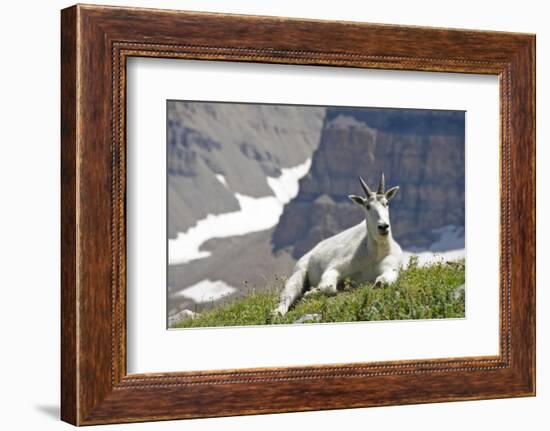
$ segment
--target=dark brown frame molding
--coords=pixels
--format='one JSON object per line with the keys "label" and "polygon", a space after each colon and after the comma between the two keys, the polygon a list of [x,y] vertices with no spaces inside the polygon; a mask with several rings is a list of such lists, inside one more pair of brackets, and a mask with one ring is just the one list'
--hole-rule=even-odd
{"label": "dark brown frame molding", "polygon": [[[127,8],[77,5],[62,11],[61,40],[61,104],[62,232],[61,419],[76,425],[328,409],[525,396],[535,395],[535,35],[413,27]],[[365,68],[493,74],[500,77],[501,216],[500,265],[500,354],[494,357],[468,357],[413,361],[341,364],[314,366],[127,375],[126,371],[125,272],[125,150],[126,59],[131,56],[335,66]]]}

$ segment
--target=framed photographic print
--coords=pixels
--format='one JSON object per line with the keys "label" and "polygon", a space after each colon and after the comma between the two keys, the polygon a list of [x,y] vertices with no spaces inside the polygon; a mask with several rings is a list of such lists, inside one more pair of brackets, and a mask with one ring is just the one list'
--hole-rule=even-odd
{"label": "framed photographic print", "polygon": [[80,425],[526,396],[535,395],[535,36],[521,34],[79,5],[62,10],[62,420]]}

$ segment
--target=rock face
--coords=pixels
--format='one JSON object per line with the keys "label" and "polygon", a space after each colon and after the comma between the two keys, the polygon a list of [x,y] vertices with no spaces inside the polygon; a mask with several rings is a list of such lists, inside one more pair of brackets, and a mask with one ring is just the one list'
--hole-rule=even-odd
{"label": "rock face", "polygon": [[399,185],[400,190],[389,206],[393,235],[402,246],[408,248],[421,248],[429,246],[435,239],[432,230],[448,225],[464,226],[465,183],[464,112],[452,111],[328,108],[326,114],[319,146],[313,156],[310,172],[301,180],[299,195],[286,206],[272,237],[273,250],[288,249],[294,258],[299,258],[321,240],[352,226],[364,219],[363,210],[348,200],[348,195],[362,193],[357,177],[360,175],[375,189],[381,170],[385,173],[387,187]]}
{"label": "rock face", "polygon": [[200,316],[200,313],[197,313],[191,310],[185,309],[177,313],[169,316],[168,321],[168,325],[169,327],[173,327],[180,322],[184,320],[196,318]]}
{"label": "rock face", "polygon": [[224,103],[213,103],[169,101],[167,105],[167,134],[168,138],[167,155],[168,185],[168,237],[175,238],[178,232],[183,232],[207,215],[239,210],[239,205],[234,193],[255,197],[274,195],[265,177],[279,177],[281,169],[298,165],[304,162],[318,146],[326,108]]}

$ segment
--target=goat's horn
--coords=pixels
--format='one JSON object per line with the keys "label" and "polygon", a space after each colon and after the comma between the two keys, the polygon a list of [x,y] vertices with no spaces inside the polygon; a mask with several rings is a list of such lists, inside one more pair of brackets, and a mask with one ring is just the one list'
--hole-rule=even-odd
{"label": "goat's horn", "polygon": [[378,188],[377,194],[384,194],[385,190],[385,180],[383,172],[382,171],[380,178],[380,180]]}
{"label": "goat's horn", "polygon": [[369,188],[364,180],[359,176],[359,178],[361,185],[363,189],[366,194],[367,197],[371,195],[372,193],[372,192]]}

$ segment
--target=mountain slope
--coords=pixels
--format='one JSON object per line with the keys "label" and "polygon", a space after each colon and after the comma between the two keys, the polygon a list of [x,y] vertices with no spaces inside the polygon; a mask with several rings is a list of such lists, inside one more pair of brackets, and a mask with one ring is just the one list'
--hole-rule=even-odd
{"label": "mountain slope", "polygon": [[318,145],[326,108],[246,104],[169,101],[167,105],[168,165],[168,231],[170,239],[176,237],[178,232],[183,232],[209,214],[217,214],[239,210],[239,204],[234,193],[257,198],[274,194],[267,181],[267,177],[278,177],[282,169],[296,166],[307,160]]}

